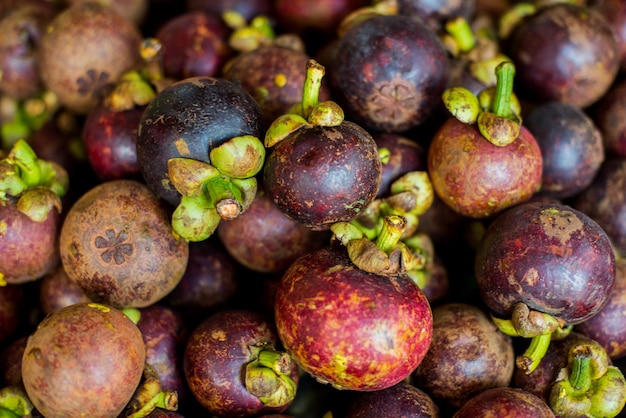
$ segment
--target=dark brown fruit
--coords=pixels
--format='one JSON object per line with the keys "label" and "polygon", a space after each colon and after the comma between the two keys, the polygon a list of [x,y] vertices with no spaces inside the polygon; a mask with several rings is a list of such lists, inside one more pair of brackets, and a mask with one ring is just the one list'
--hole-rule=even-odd
{"label": "dark brown fruit", "polygon": [[70,278],[79,285],[93,301],[102,302],[119,307],[145,307],[163,298],[178,284],[185,270],[188,259],[188,242],[174,235],[166,206],[142,183],[132,180],[113,180],[99,184],[84,194],[69,210],[64,221],[60,236],[60,252],[65,270]]}
{"label": "dark brown fruit", "polygon": [[413,171],[426,171],[426,151],[418,142],[403,135],[391,133],[380,133],[374,132],[372,136],[379,149],[387,149],[389,152],[389,160],[382,165],[382,176],[381,185],[378,193],[377,198],[385,197],[391,194],[390,188],[392,183],[404,174]]}
{"label": "dark brown fruit", "polygon": [[59,310],[67,306],[77,303],[91,302],[90,298],[83,291],[75,282],[71,281],[60,263],[56,269],[42,278],[39,284],[39,299],[42,312],[46,314]]}
{"label": "dark brown fruit", "polygon": [[592,116],[599,130],[601,131],[603,142],[607,155],[621,157],[626,157],[626,80],[619,81],[598,101],[596,106],[592,109]]}
{"label": "dark brown fruit", "polygon": [[453,416],[453,418],[489,418],[494,416],[512,418],[554,418],[555,416],[549,406],[540,398],[530,393],[517,388],[510,388],[506,387],[489,389],[478,394],[463,405]]}
{"label": "dark brown fruit", "polygon": [[40,69],[42,79],[46,87],[56,94],[60,103],[75,113],[86,114],[119,79],[122,74],[138,65],[140,61],[139,50],[141,35],[137,26],[108,7],[96,2],[81,2],[64,10],[51,22],[41,43],[40,52]]}
{"label": "dark brown fruit", "polygon": [[62,418],[83,416],[96,417],[114,417],[121,413],[139,384],[144,367],[146,352],[140,331],[132,321],[119,310],[105,305],[81,303],[69,306],[46,317],[39,325],[27,342],[22,361],[23,382],[29,397],[37,409],[47,418]]}
{"label": "dark brown fruit", "polygon": [[5,285],[0,288],[0,346],[2,346],[10,341],[20,329],[20,327],[23,323],[21,317],[23,313],[23,308],[26,301],[24,287],[21,285]]}
{"label": "dark brown fruit", "polygon": [[352,400],[345,418],[376,418],[380,417],[425,418],[435,418],[439,417],[439,408],[426,393],[414,386],[406,382],[402,382],[389,388],[378,391],[357,394]]}
{"label": "dark brown fruit", "polygon": [[499,332],[491,320],[480,308],[464,303],[451,303],[438,306],[433,309],[433,338],[428,352],[414,373],[415,385],[430,395],[436,402],[451,405],[458,408],[470,398],[483,390],[495,387],[509,386],[515,366],[512,339]]}

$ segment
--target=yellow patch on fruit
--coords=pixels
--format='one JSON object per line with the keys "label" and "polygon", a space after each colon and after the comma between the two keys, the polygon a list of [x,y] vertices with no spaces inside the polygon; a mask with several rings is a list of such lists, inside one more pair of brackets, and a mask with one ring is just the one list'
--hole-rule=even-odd
{"label": "yellow patch on fruit", "polygon": [[110,310],[110,308],[101,304],[95,303],[89,303],[88,306],[92,308],[100,310],[101,312],[108,313]]}
{"label": "yellow patch on fruit", "polygon": [[1,272],[0,273],[0,287],[3,287],[7,285],[9,283],[4,279],[5,275]]}
{"label": "yellow patch on fruit", "polygon": [[279,74],[277,74],[274,78],[274,82],[277,87],[281,88],[285,86],[287,82],[287,79],[285,75],[281,73]]}

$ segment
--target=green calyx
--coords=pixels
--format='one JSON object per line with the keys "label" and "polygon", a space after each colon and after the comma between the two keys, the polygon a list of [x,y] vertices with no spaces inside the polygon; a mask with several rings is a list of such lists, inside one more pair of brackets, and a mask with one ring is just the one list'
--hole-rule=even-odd
{"label": "green calyx", "polygon": [[518,368],[529,374],[536,369],[545,355],[549,347],[551,340],[556,336],[563,338],[571,331],[571,327],[566,327],[562,320],[556,318],[551,315],[542,312],[531,310],[524,302],[518,302],[514,307],[512,312],[511,319],[504,319],[493,316],[491,316],[493,322],[502,333],[514,337],[530,338],[531,340],[529,345],[525,352],[517,357],[516,362]]}
{"label": "green calyx", "polygon": [[27,394],[23,388],[15,386],[7,386],[0,389],[0,418],[30,417],[34,407]]}
{"label": "green calyx", "polygon": [[139,71],[130,71],[122,75],[122,76],[115,86],[111,93],[108,94],[105,99],[105,105],[114,111],[122,111],[131,109],[137,106],[143,106],[148,104],[156,95],[156,91],[148,79],[142,75]]}
{"label": "green calyx", "polygon": [[290,376],[292,369],[293,362],[290,356],[285,352],[281,352],[268,347],[254,347],[250,350],[256,355],[256,359],[248,363],[245,368],[244,382],[247,390],[261,401],[265,405],[269,407],[282,407],[292,402],[296,394],[297,384]]}
{"label": "green calyx", "polygon": [[573,345],[568,354],[568,365],[561,370],[549,393],[549,405],[556,415],[563,416],[616,417],[626,404],[626,380],[619,369],[611,365],[607,352],[594,340],[587,342],[581,342]]}
{"label": "green calyx", "polygon": [[0,160],[0,203],[10,198],[17,198],[17,209],[34,221],[39,222],[45,220],[52,208],[61,213],[61,198],[67,191],[69,184],[69,178],[65,169],[55,162],[39,159],[29,144],[24,139],[18,139],[7,155]]}
{"label": "green calyx", "polygon": [[477,96],[463,87],[453,87],[446,90],[442,96],[444,104],[450,113],[460,121],[469,124],[476,124],[483,137],[496,146],[505,146],[511,143],[519,136],[521,121],[519,114],[519,103],[513,92],[513,81],[516,69],[511,61],[502,61],[495,67],[496,81],[496,86],[484,89]]}
{"label": "green calyx", "polygon": [[292,106],[286,114],[282,115],[275,119],[267,130],[264,141],[264,145],[269,148],[286,138],[298,130],[306,127],[317,126],[326,126],[330,127],[340,125],[344,119],[344,112],[338,104],[332,101],[319,102],[319,94],[325,72],[325,68],[314,60],[310,59],[307,63],[306,70],[306,77],[304,82],[302,100],[298,103]]}
{"label": "green calyx", "polygon": [[34,132],[38,130],[53,117],[59,107],[57,96],[53,93],[49,91],[45,91],[35,97],[23,100],[18,100],[5,96],[0,99],[0,135],[2,139],[2,149],[8,149],[15,145],[17,140],[27,138]]}
{"label": "green calyx", "polygon": [[228,10],[222,14],[222,19],[226,25],[233,30],[228,40],[228,44],[232,49],[241,53],[255,50],[262,46],[272,44],[276,36],[274,30],[268,17],[262,15],[254,17],[248,24],[240,13],[233,10]]}
{"label": "green calyx", "polygon": [[178,408],[178,395],[176,391],[168,390],[163,392],[158,373],[152,366],[146,363],[144,369],[142,380],[126,407],[124,416],[134,418],[142,418],[148,416],[154,409],[159,408],[175,412]]}
{"label": "green calyx", "polygon": [[265,157],[265,149],[257,138],[250,136],[243,136],[234,138],[212,151],[210,155],[215,158],[212,164],[188,158],[173,158],[168,161],[168,173],[172,184],[181,195],[181,200],[172,215],[172,227],[177,234],[189,241],[203,241],[212,235],[221,220],[231,220],[236,218],[248,208],[254,199],[258,187],[255,175],[260,171]]}

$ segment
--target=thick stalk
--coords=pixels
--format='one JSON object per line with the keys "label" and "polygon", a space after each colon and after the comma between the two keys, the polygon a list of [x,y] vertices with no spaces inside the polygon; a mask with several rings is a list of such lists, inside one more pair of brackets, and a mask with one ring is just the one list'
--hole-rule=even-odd
{"label": "thick stalk", "polygon": [[306,71],[306,77],[304,82],[302,100],[302,115],[307,121],[312,111],[317,105],[319,101],[319,91],[320,93],[322,79],[325,74],[325,68],[316,61],[311,59],[307,62]]}

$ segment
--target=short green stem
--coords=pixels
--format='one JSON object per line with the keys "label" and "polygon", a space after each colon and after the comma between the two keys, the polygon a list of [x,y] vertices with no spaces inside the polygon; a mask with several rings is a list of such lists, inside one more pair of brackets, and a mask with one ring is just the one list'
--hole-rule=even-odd
{"label": "short green stem", "polygon": [[319,99],[319,94],[321,87],[322,79],[325,74],[325,68],[315,60],[311,59],[307,62],[306,69],[306,77],[304,82],[302,98],[302,115],[307,121],[313,109],[317,106]]}
{"label": "short green stem", "polygon": [[497,80],[495,97],[493,103],[492,113],[498,116],[508,118],[511,112],[510,108],[511,97],[513,93],[513,82],[515,74],[515,66],[509,61],[504,61],[497,65],[495,71]]}
{"label": "short green stem", "polygon": [[538,366],[545,355],[549,347],[551,339],[551,334],[548,333],[532,337],[528,348],[523,354],[517,357],[516,362],[517,366],[527,374],[532,373]]}
{"label": "short green stem", "polygon": [[569,383],[574,390],[579,391],[584,391],[588,390],[591,384],[591,378],[590,369],[591,357],[589,352],[578,352],[573,356],[569,378]]}
{"label": "short green stem", "polygon": [[384,217],[381,231],[375,242],[377,247],[388,254],[395,248],[403,234],[406,227],[406,221],[404,217],[396,215],[390,215]]}
{"label": "short green stem", "polygon": [[457,17],[446,22],[445,27],[446,31],[451,35],[457,45],[459,50],[463,52],[467,52],[474,48],[476,41],[471,27],[466,19],[462,17]]}

